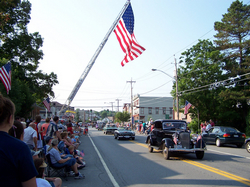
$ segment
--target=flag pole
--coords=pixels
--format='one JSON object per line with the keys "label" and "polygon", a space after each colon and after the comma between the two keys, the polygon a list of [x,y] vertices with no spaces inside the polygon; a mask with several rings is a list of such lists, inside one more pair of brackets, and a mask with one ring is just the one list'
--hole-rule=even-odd
{"label": "flag pole", "polygon": [[126,10],[130,3],[130,0],[127,0],[127,1],[120,12],[110,28],[105,36],[103,40],[94,54],[84,71],[80,77],[78,81],[73,89],[66,102],[67,104],[63,105],[60,111],[59,112],[59,116],[63,109],[66,107],[64,106],[68,107],[70,105],[74,98],[81,86],[83,82],[87,76],[95,62],[95,61],[102,50],[108,39],[110,35],[116,26]]}

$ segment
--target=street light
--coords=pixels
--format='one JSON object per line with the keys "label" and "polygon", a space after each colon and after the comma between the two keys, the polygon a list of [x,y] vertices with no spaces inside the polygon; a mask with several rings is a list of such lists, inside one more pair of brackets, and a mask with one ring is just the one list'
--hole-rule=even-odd
{"label": "street light", "polygon": [[176,81],[176,100],[177,114],[177,118],[179,121],[179,105],[178,90],[178,83],[177,79],[178,81],[177,76],[177,67],[175,62],[176,70],[176,76],[174,77],[161,70],[156,69],[152,69],[152,71],[159,71],[165,74],[170,77]]}

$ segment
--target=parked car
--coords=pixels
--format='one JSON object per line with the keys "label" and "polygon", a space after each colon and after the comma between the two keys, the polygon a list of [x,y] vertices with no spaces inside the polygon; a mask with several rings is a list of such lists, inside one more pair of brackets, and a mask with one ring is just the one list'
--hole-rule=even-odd
{"label": "parked car", "polygon": [[250,153],[250,138],[249,138],[247,139],[246,139],[245,143],[245,147],[248,153]]}
{"label": "parked car", "polygon": [[148,145],[149,152],[153,152],[153,148],[154,149],[162,151],[163,155],[165,159],[169,159],[172,155],[176,154],[187,153],[195,153],[198,159],[202,159],[204,155],[204,151],[206,150],[206,145],[202,139],[200,137],[196,139],[194,139],[190,137],[190,133],[187,129],[187,125],[185,121],[179,120],[167,120],[159,119],[161,120],[156,120],[154,123],[154,128],[149,134],[146,139],[146,142]]}
{"label": "parked car", "polygon": [[114,131],[114,138],[118,140],[123,139],[130,139],[135,140],[135,132],[130,129],[131,128],[125,127],[126,128],[122,127],[119,127],[118,129]]}
{"label": "parked car", "polygon": [[242,147],[245,141],[246,135],[235,128],[231,127],[219,126],[214,126],[208,131],[202,134],[203,139],[206,143],[217,144],[215,145],[219,147],[222,146],[224,144],[233,144],[240,148],[241,147]]}
{"label": "parked car", "polygon": [[103,128],[104,134],[114,134],[114,131],[118,129],[116,126],[117,125],[111,124],[106,124]]}

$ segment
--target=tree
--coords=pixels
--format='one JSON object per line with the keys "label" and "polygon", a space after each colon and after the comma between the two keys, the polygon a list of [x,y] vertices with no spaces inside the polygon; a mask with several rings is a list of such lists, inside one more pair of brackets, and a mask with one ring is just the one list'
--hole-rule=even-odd
{"label": "tree", "polygon": [[[0,4],[0,66],[4,65],[6,61],[10,61],[12,65],[12,87],[9,96],[16,106],[16,114],[24,117],[28,115],[32,108],[32,104],[36,102],[42,105],[43,99],[49,95],[54,97],[54,93],[52,90],[53,85],[58,84],[57,75],[53,73],[47,74],[37,70],[39,66],[39,62],[43,57],[43,53],[41,49],[43,42],[42,36],[37,32],[33,33],[28,33],[27,26],[30,20],[31,3],[26,0],[23,1],[19,0],[2,0]],[[2,94],[6,96],[6,92],[2,84],[0,84],[0,90]]]}
{"label": "tree", "polygon": [[124,122],[128,121],[130,118],[130,114],[128,112],[124,111],[122,112],[117,112],[115,116],[116,121],[120,123],[121,121],[124,125]]}
{"label": "tree", "polygon": [[215,43],[217,44],[217,48],[223,52],[226,58],[224,69],[226,77],[235,80],[234,85],[225,90],[220,93],[220,97],[223,98],[223,102],[233,102],[234,107],[236,112],[239,118],[233,122],[238,124],[239,129],[244,129],[246,126],[246,117],[249,112],[249,107],[248,102],[250,98],[250,88],[249,83],[250,75],[244,75],[250,72],[250,55],[249,57],[250,51],[250,5],[243,5],[243,3],[238,0],[234,1],[229,8],[227,13],[223,15],[221,22],[215,22],[214,27],[217,32],[216,37]]}
{"label": "tree", "polygon": [[[183,104],[182,107],[187,99],[194,107],[189,108],[189,113],[192,113],[192,118],[198,118],[197,109],[199,110],[199,114],[200,120],[205,121],[212,119],[216,122],[218,120],[220,111],[220,98],[218,98],[218,95],[223,88],[224,87],[218,87],[215,89],[211,89],[208,85],[223,80],[222,69],[222,64],[221,60],[223,57],[220,53],[215,47],[211,41],[207,40],[199,40],[199,42],[186,51],[182,53],[182,56],[180,58],[180,63],[186,63],[179,67],[178,72],[178,89],[181,94],[179,103]],[[174,98],[176,94],[175,83],[173,89],[171,93]]]}
{"label": "tree", "polygon": [[108,113],[105,109],[104,111],[100,112],[102,113],[100,114],[102,119],[106,118]]}

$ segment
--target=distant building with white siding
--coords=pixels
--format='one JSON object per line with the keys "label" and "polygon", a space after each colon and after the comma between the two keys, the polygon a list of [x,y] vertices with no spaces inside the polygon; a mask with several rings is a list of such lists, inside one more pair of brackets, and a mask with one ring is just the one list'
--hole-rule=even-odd
{"label": "distant building with white siding", "polygon": [[138,94],[133,97],[133,111],[134,123],[136,123],[140,121],[143,122],[145,122],[149,120],[149,118],[152,118],[153,120],[160,119],[174,119],[173,104],[173,97],[147,97],[141,96]]}

